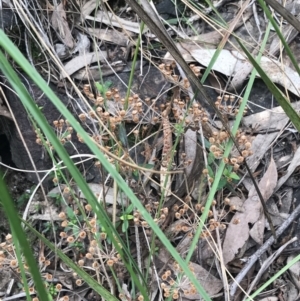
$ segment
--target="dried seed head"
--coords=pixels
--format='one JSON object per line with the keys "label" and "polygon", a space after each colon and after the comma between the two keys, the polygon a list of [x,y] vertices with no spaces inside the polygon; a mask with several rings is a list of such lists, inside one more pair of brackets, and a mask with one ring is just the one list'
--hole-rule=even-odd
{"label": "dried seed head", "polygon": [[235,205],[231,205],[230,207],[230,211],[235,211],[236,210],[236,206]]}
{"label": "dried seed head", "polygon": [[214,144],[216,140],[215,139],[214,137],[210,137],[209,140],[210,143],[213,144]]}
{"label": "dried seed head", "polygon": [[67,218],[65,212],[60,212],[58,216],[59,216],[60,219],[65,220]]}
{"label": "dried seed head", "polygon": [[241,164],[242,163],[244,162],[244,157],[240,156],[237,158],[237,163]]}
{"label": "dried seed head", "polygon": [[208,169],[203,169],[202,174],[204,175],[208,175],[209,172]]}
{"label": "dried seed head", "polygon": [[86,120],[86,115],[82,113],[83,114],[78,115],[79,119],[83,122],[87,121]]}
{"label": "dried seed head", "polygon": [[233,165],[237,163],[237,159],[235,158],[231,158],[230,161],[232,165],[233,163]]}
{"label": "dried seed head", "polygon": [[74,243],[75,240],[73,236],[69,236],[68,238],[67,236],[67,242],[70,243]]}
{"label": "dried seed head", "polygon": [[249,151],[247,150],[243,150],[242,152],[242,156],[245,158],[249,156]]}
{"label": "dried seed head", "polygon": [[226,225],[223,223],[221,223],[219,228],[222,230],[225,230],[226,229]]}
{"label": "dried seed head", "polygon": [[251,142],[247,141],[244,145],[247,150],[249,150],[250,149],[252,145],[251,146]]}
{"label": "dried seed head", "polygon": [[61,223],[61,227],[65,228],[66,227],[68,226],[68,222],[69,221],[65,220]]}
{"label": "dried seed head", "polygon": [[238,164],[234,164],[233,169],[235,171],[237,171],[240,167],[240,165]]}
{"label": "dried seed head", "polygon": [[110,260],[106,260],[108,261],[106,262],[108,266],[112,267],[114,265],[114,261],[112,259],[108,259]]}
{"label": "dried seed head", "polygon": [[67,233],[65,232],[60,232],[59,236],[62,238],[66,238],[67,237]]}
{"label": "dried seed head", "polygon": [[227,132],[223,131],[221,131],[219,135],[219,139],[222,141],[228,138],[228,136]]}
{"label": "dried seed head", "polygon": [[181,218],[181,214],[178,212],[175,213],[175,218],[180,219]]}
{"label": "dried seed head", "polygon": [[58,283],[56,285],[56,290],[59,291],[62,289],[62,284]]}
{"label": "dried seed head", "polygon": [[213,152],[215,152],[217,150],[217,146],[215,145],[211,145],[210,147],[210,151]]}
{"label": "dried seed head", "polygon": [[36,142],[38,145],[42,145],[43,144],[41,139],[39,137],[38,139],[37,137]]}
{"label": "dried seed head", "polygon": [[230,205],[230,199],[229,198],[225,198],[223,201],[225,205]]}
{"label": "dried seed head", "polygon": [[112,92],[110,90],[105,93],[106,98],[110,100],[111,98],[112,100]]}
{"label": "dried seed head", "polygon": [[103,232],[100,233],[100,238],[101,240],[105,240],[107,237],[107,233]]}
{"label": "dried seed head", "polygon": [[83,90],[85,93],[89,93],[90,91],[90,85],[89,84],[85,84],[83,87]]}
{"label": "dried seed head", "polygon": [[86,237],[86,232],[82,230],[79,234],[79,236],[82,240],[83,239]]}
{"label": "dried seed head", "polygon": [[232,224],[236,225],[240,223],[240,219],[236,218],[234,220],[233,218]]}
{"label": "dried seed head", "polygon": [[10,261],[10,267],[14,269],[15,268],[19,265],[18,264],[17,260],[14,259]]}
{"label": "dried seed head", "polygon": [[195,210],[199,212],[201,210],[202,206],[201,204],[197,203],[195,206]]}
{"label": "dried seed head", "polygon": [[168,215],[169,209],[168,207],[165,207],[161,209],[161,212],[166,215]]}

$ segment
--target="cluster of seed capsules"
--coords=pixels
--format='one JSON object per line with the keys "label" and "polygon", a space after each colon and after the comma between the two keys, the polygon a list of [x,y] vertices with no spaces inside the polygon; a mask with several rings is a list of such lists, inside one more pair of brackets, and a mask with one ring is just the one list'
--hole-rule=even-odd
{"label": "cluster of seed capsules", "polygon": [[253,153],[251,150],[251,136],[246,135],[239,130],[235,138],[239,148],[240,152],[235,148],[231,151],[230,158],[223,157],[226,144],[229,138],[228,132],[222,131],[214,131],[209,139],[210,145],[209,149],[216,159],[224,159],[225,163],[233,166],[233,171],[237,171],[243,163],[247,157],[251,156]]}
{"label": "cluster of seed capsules", "polygon": [[[165,104],[162,103],[158,105],[156,100],[151,100],[149,97],[142,101],[137,93],[126,100],[125,98],[121,98],[118,89],[112,89],[106,92],[104,98],[100,95],[93,96],[90,85],[85,85],[83,91],[84,93],[94,105],[95,109],[91,110],[88,115],[93,118],[97,115],[105,124],[109,124],[110,129],[114,130],[117,124],[124,121],[145,124],[156,124],[161,122],[162,118],[162,113],[171,105],[172,115],[168,116],[176,120],[174,122],[183,122],[183,126],[199,127],[199,122],[207,122],[208,118],[207,114],[198,103],[191,103],[187,96],[186,100],[176,99],[171,103],[169,102]],[[87,115],[81,114],[79,117],[81,121],[86,121]]]}

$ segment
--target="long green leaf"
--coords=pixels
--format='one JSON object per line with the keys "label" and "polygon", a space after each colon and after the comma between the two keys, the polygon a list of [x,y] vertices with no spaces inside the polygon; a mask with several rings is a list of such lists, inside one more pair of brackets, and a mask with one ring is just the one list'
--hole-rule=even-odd
{"label": "long green leaf", "polygon": [[283,109],[286,114],[290,119],[298,131],[300,132],[300,118],[298,114],[291,105],[289,101],[285,98],[281,92],[269,78],[263,70],[250,53],[241,42],[238,38],[237,40],[238,42],[250,61],[257,71],[270,91]]}
{"label": "long green leaf", "polygon": [[113,301],[118,301],[119,299],[114,296],[109,292],[87,273],[82,269],[77,266],[73,261],[60,250],[57,248],[42,235],[37,231],[28,223],[25,221],[23,221],[32,233],[40,239],[54,252],[59,256],[59,258],[77,273],[79,277],[81,277],[83,281],[84,281],[92,288],[102,297],[106,300]]}
{"label": "long green leaf", "polygon": [[38,266],[31,250],[30,246],[23,229],[19,218],[15,218],[19,215],[18,214],[14,207],[13,201],[4,182],[3,178],[0,172],[0,202],[2,203],[4,210],[14,234],[15,234],[24,255],[27,263],[30,268],[31,275],[32,275],[36,290],[37,290],[40,300],[50,301],[42,279],[39,270]]}
{"label": "long green leaf", "polygon": [[284,37],[281,31],[276,22],[272,16],[271,12],[265,4],[263,0],[258,0],[266,15],[270,21],[278,36],[283,44],[284,47],[287,53],[299,75],[300,75],[300,69],[297,61],[291,50]]}
{"label": "long green leaf", "polygon": [[267,281],[259,288],[248,298],[244,301],[248,301],[252,300],[261,292],[265,289],[277,279],[284,273],[292,266],[300,260],[300,255],[298,255],[292,260],[288,263],[279,271]]}

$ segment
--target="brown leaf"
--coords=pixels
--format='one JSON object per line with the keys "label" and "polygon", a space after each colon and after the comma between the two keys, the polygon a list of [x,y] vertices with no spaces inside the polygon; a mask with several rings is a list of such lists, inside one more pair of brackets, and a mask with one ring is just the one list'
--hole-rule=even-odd
{"label": "brown leaf", "polygon": [[60,38],[65,45],[71,49],[73,48],[74,44],[73,38],[68,24],[67,19],[66,13],[63,6],[63,0],[58,6],[54,7],[52,8],[54,8],[51,19],[51,23],[54,29],[58,31],[58,34]]}
{"label": "brown leaf", "polygon": [[98,51],[98,53],[96,52],[88,53],[84,55],[77,56],[75,57],[64,65],[64,71],[65,71],[61,76],[60,78],[62,79],[66,77],[73,74],[80,69],[93,63],[99,61],[103,60],[107,58],[107,54],[103,51],[103,52]]}
{"label": "brown leaf", "polygon": [[[197,142],[197,135],[196,131],[189,129],[184,133],[184,144],[182,150],[186,155],[184,161],[191,163],[185,167],[185,174],[178,174],[176,177],[176,185],[175,194],[179,197],[181,197],[187,193],[190,193],[193,187],[196,180],[198,180],[202,172],[204,164],[203,155],[202,149],[200,147]],[[185,162],[180,162],[183,164]]]}
{"label": "brown leaf", "polygon": [[[190,267],[193,271],[197,279],[209,296],[212,296],[216,294],[222,289],[223,285],[221,280],[215,277],[201,266],[195,263],[191,262],[189,263]],[[192,287],[190,282],[187,277],[187,276],[184,275],[181,280],[182,285],[181,286],[182,290],[188,290]],[[201,296],[197,293],[195,294],[189,294],[187,295],[183,294],[183,297],[190,300],[200,300]]]}
{"label": "brown leaf", "polygon": [[[234,259],[235,254],[242,248],[245,243],[248,239],[250,234],[249,231],[249,224],[254,224],[259,221],[259,225],[256,225],[252,233],[251,233],[255,239],[255,240],[260,242],[263,235],[264,225],[261,202],[256,192],[254,187],[252,187],[249,192],[248,198],[245,202],[243,206],[243,212],[236,212],[231,221],[226,232],[226,235],[224,240],[223,249],[224,262],[227,263]],[[276,186],[277,182],[277,171],[275,163],[272,158],[271,161],[267,171],[266,171],[259,184],[259,188],[264,199],[266,201],[270,198]],[[262,216],[262,219],[259,218]]]}

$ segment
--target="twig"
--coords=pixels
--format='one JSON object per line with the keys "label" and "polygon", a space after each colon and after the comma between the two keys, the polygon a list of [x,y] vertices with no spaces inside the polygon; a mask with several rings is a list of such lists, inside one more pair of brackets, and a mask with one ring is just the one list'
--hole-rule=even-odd
{"label": "twig", "polygon": [[[239,284],[254,264],[257,260],[274,242],[275,241],[274,236],[271,236],[255,253],[251,256],[243,268],[240,272],[236,277],[233,283],[230,287],[230,296],[233,297]],[[276,237],[279,237],[284,231],[295,219],[300,213],[300,206],[299,204],[296,208],[290,215],[277,230],[276,233]]]}

